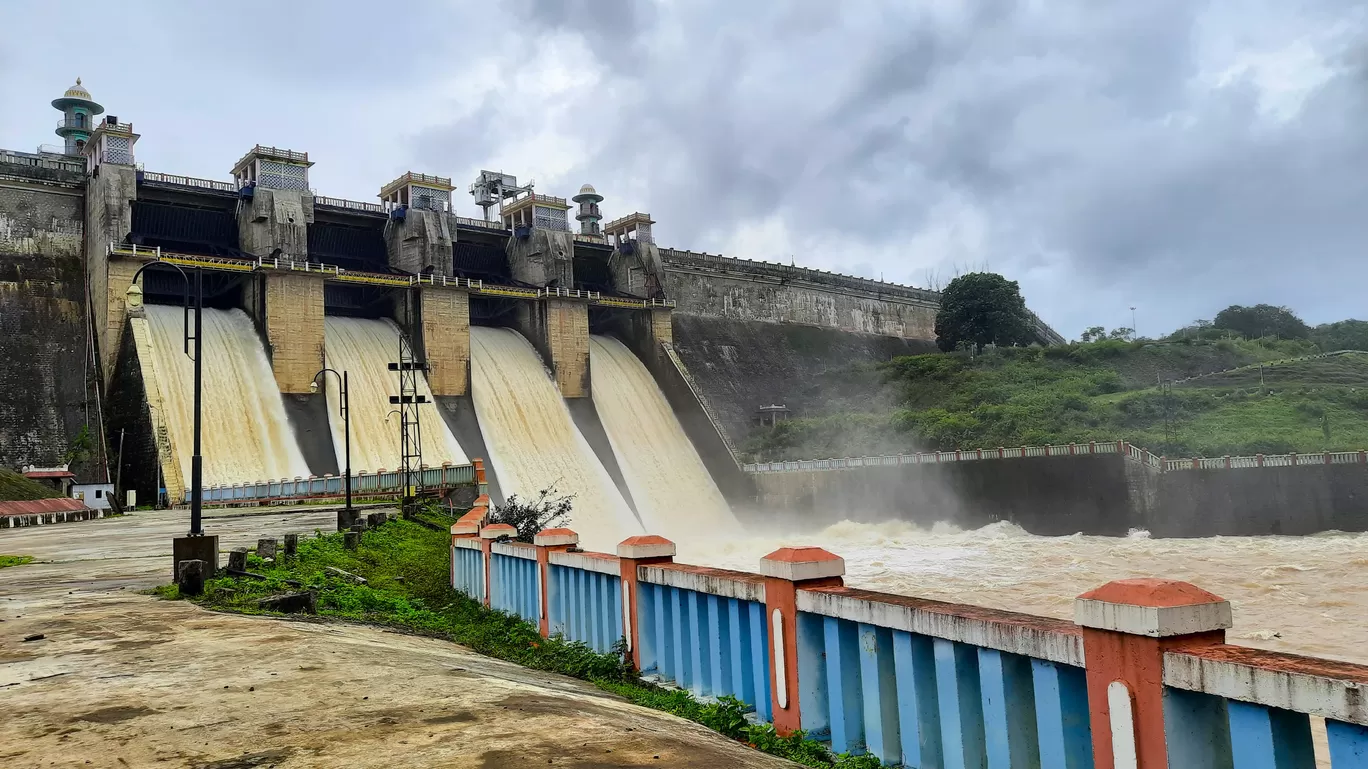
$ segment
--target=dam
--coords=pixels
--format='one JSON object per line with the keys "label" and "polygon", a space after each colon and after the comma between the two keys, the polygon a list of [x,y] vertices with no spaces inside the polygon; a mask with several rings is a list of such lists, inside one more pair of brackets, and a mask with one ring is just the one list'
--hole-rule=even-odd
{"label": "dam", "polygon": [[[1314,517],[1286,506],[1297,488],[1274,467],[1262,495],[1284,502],[1283,516],[1251,529],[1226,476],[1240,468],[1200,468],[1208,500],[1200,509],[1158,516],[1176,482],[1089,449],[949,458],[855,458],[765,471],[739,464],[736,450],[762,407],[781,403],[820,414],[824,395],[805,385],[815,374],[931,349],[935,292],[809,269],[658,247],[649,214],[634,212],[603,223],[603,197],[587,184],[570,201],[483,171],[473,187],[480,217],[457,216],[452,179],[420,172],[405,173],[381,187],[375,202],[315,193],[308,152],[254,144],[232,167],[231,179],[200,179],[142,169],[133,125],[110,118],[92,124],[74,152],[0,152],[0,463],[55,465],[83,427],[94,427],[97,450],[80,472],[112,478],[139,499],[185,504],[189,490],[190,365],[184,353],[186,280],[202,288],[206,484],[312,487],[315,479],[334,497],[347,454],[355,475],[374,478],[408,463],[488,470],[489,502],[535,498],[545,489],[573,498],[572,538],[592,553],[548,554],[547,563],[581,572],[615,599],[564,603],[536,618],[573,633],[574,622],[637,643],[638,662],[700,693],[731,691],[768,716],[798,707],[818,715],[811,725],[834,743],[876,739],[900,717],[872,696],[867,724],[854,698],[900,663],[954,672],[1003,670],[1002,690],[1041,675],[1037,691],[1078,702],[1082,631],[1066,628],[1075,595],[1117,578],[1161,573],[1210,587],[1238,603],[1241,625],[1229,635],[1250,649],[1361,661],[1363,515],[1317,499]],[[806,549],[813,541],[848,559],[837,575],[826,558],[801,562],[820,579],[771,608],[767,590],[796,574],[791,560],[750,572],[768,553]],[[453,557],[487,567],[498,557],[530,563],[537,547],[482,539],[482,526],[453,540]],[[998,639],[973,647],[967,635],[936,647],[925,630],[946,611],[934,602],[987,605],[988,614],[949,613],[964,626]],[[1356,458],[1325,458],[1317,474],[1357,495]],[[683,648],[683,626],[718,626],[727,616],[728,655],[719,643]],[[765,647],[780,636],[778,678],[765,678]],[[416,454],[404,450],[402,414],[410,402]],[[144,307],[128,303],[127,290],[140,267]],[[324,370],[346,373],[348,414],[341,414],[341,382]],[[1040,343],[1060,341],[1043,322],[1034,329]],[[674,569],[677,551],[698,566]],[[1030,621],[991,612],[1030,611]]]}

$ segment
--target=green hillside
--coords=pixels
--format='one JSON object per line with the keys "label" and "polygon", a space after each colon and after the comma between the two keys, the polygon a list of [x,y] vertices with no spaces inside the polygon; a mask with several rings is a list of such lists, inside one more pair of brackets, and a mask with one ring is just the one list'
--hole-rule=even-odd
{"label": "green hillside", "polygon": [[31,480],[16,472],[0,467],[0,501],[19,501],[51,498],[61,496],[53,489]]}
{"label": "green hillside", "polygon": [[796,419],[770,431],[757,431],[744,447],[749,459],[767,460],[840,456],[936,449],[1056,444],[1122,438],[1168,456],[1183,456],[1352,450],[1368,447],[1368,352],[1291,361],[1287,359],[1320,353],[1312,342],[1269,339],[1252,340],[1100,341],[1043,348],[1003,348],[971,357],[966,353],[922,355],[895,359],[881,368],[882,380],[870,394],[899,404],[892,412],[834,414]]}

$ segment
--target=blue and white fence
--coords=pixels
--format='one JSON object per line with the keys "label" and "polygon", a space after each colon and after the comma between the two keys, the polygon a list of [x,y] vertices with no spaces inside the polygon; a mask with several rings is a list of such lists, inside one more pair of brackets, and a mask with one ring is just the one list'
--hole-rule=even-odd
{"label": "blue and white fence", "polygon": [[[560,635],[606,653],[620,640],[645,679],[687,690],[701,698],[734,696],[785,735],[800,729],[839,752],[875,755],[885,764],[909,767],[1099,769],[1368,769],[1368,667],[1224,644],[1224,630],[1232,625],[1229,603],[1184,582],[1122,579],[1078,597],[1073,622],[850,588],[843,584],[844,561],[820,548],[782,548],[761,561],[760,574],[674,564],[672,543],[657,537],[631,537],[615,555],[581,552],[573,532],[555,529],[533,546],[497,540],[512,528],[466,524],[453,526],[452,583],[456,590],[538,625],[544,636]],[[1323,718],[1327,748],[1318,753],[1312,729]]]}
{"label": "blue and white fence", "polygon": [[491,544],[490,571],[490,605],[495,609],[519,616],[532,623],[536,623],[540,615],[541,592],[535,550],[532,545],[512,542],[497,542]]}
{"label": "blue and white fence", "polygon": [[755,708],[758,718],[769,720],[769,690],[768,637],[766,628],[763,578],[751,574],[670,564],[641,566],[637,581],[638,589],[640,668],[643,674],[690,691],[699,696],[732,696]]}
{"label": "blue and white fence", "polygon": [[548,626],[550,635],[559,634],[572,641],[579,641],[602,653],[608,653],[624,636],[620,568],[618,558],[595,553],[553,552],[548,555]]}
{"label": "blue and white fence", "polygon": [[453,539],[451,571],[453,589],[471,596],[485,596],[485,557],[478,540],[472,539]]}

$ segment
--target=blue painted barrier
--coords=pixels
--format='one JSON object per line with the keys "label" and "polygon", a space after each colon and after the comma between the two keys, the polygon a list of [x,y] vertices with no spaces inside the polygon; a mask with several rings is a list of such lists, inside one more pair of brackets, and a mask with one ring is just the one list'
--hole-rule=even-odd
{"label": "blue painted barrier", "polygon": [[643,673],[688,690],[699,696],[732,696],[755,708],[758,718],[768,721],[770,708],[770,677],[763,583],[755,575],[711,569],[699,569],[671,564],[640,567],[637,598]]}
{"label": "blue painted barrier", "polygon": [[624,636],[621,586],[617,558],[592,554],[557,552],[550,554],[547,582],[547,610],[550,636],[560,634],[569,640],[581,642],[602,653],[608,653]]}
{"label": "blue painted barrier", "polygon": [[[1084,609],[1089,602],[1126,606],[1093,590],[1078,599],[1077,623],[853,589],[825,577],[803,577],[793,557],[759,574],[686,566],[656,554],[615,556],[581,552],[561,533],[561,550],[546,546],[544,575],[535,546],[490,541],[488,586],[480,539],[453,536],[452,587],[535,624],[546,611],[547,631],[607,653],[628,633],[630,610],[636,607],[635,637],[627,639],[644,676],[706,698],[733,696],[754,708],[756,718],[829,742],[832,751],[872,754],[888,765],[958,769],[1092,769],[1140,753],[1138,766],[1150,766],[1159,754],[1170,768],[1309,769],[1368,769],[1368,667],[1227,645],[1213,634],[1229,604],[1183,583],[1145,582],[1140,588],[1196,597],[1188,604],[1134,603],[1129,614],[1107,608],[1107,617],[1128,616],[1137,629],[1108,627]],[[1147,655],[1164,680],[1130,679],[1106,644],[1121,644],[1133,660]],[[1315,755],[1312,716],[1325,718],[1328,756]],[[781,611],[792,617],[792,653],[778,649]],[[774,579],[787,580],[789,598],[766,597]],[[1178,611],[1183,627],[1169,631],[1165,611]],[[792,681],[779,697],[771,692],[773,680]],[[1119,581],[1100,589],[1138,587]],[[1103,651],[1085,658],[1095,641]]]}
{"label": "blue painted barrier", "polygon": [[490,604],[492,608],[519,616],[525,620],[534,624],[539,623],[540,605],[539,572],[537,567],[535,551],[531,545],[508,543],[493,543],[490,566]]}
{"label": "blue painted barrier", "polygon": [[484,553],[480,550],[478,540],[470,539],[454,539],[452,549],[452,583],[454,589],[474,599],[483,601],[485,589],[484,582]]}

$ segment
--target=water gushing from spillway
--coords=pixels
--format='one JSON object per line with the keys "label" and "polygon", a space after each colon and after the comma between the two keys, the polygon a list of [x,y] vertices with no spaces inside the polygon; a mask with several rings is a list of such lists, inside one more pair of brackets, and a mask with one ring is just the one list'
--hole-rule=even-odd
{"label": "water gushing from spillway", "polygon": [[[270,364],[251,319],[241,310],[203,309],[202,314],[203,343],[202,449],[204,485],[230,484],[310,475],[309,469],[290,426]],[[164,401],[167,425],[186,484],[190,483],[193,448],[193,360],[183,352],[184,313],[181,307],[148,304],[145,308],[159,388]]]}
{"label": "water gushing from spillway", "polygon": [[726,501],[648,369],[622,342],[609,337],[591,336],[591,386],[594,403],[645,529],[683,544],[691,540],[710,540],[737,533],[740,527]]}
{"label": "water gushing from spillway", "polygon": [[579,534],[584,548],[614,552],[617,543],[627,536],[642,533],[642,527],[573,420],[559,390],[548,375],[537,351],[517,332],[504,328],[471,327],[472,397],[481,431],[503,493],[535,498],[540,490],[554,487],[560,495],[574,494],[571,527]]}
{"label": "water gushing from spillway", "polygon": [[[399,361],[399,330],[392,321],[338,317],[325,317],[325,355],[328,367],[348,374],[351,439],[351,464],[353,473],[400,469],[401,462],[401,423],[398,407],[389,403],[389,396],[400,394],[399,373],[388,369],[388,363]],[[434,467],[443,463],[466,464],[469,460],[437,410],[426,380],[419,376],[418,391],[430,401],[419,406],[419,423],[421,431],[422,463]],[[327,374],[327,393],[330,424],[339,470],[344,468],[344,422],[339,412],[340,384],[336,377]]]}

